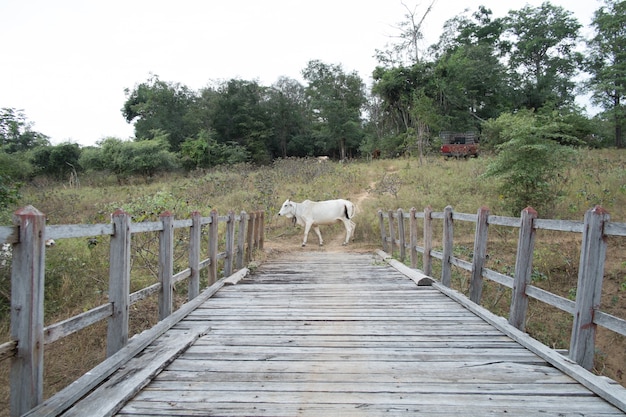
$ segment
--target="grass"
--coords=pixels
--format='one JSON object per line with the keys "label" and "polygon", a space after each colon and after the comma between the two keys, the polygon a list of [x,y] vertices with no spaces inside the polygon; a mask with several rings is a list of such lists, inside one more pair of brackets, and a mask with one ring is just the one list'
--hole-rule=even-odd
{"label": "grass", "polygon": [[[483,178],[490,156],[466,160],[444,159],[434,155],[426,157],[423,165],[414,159],[375,160],[370,162],[319,163],[314,159],[288,159],[276,161],[271,167],[255,168],[247,164],[181,175],[171,174],[150,179],[131,178],[122,183],[107,175],[82,175],[80,188],[70,188],[65,184],[39,179],[22,190],[23,197],[18,206],[0,214],[0,224],[10,224],[10,214],[15,208],[29,204],[45,213],[50,224],[108,223],[113,210],[122,208],[133,216],[133,221],[155,220],[167,209],[177,218],[186,218],[196,210],[206,217],[213,208],[223,215],[229,210],[264,210],[266,214],[266,242],[300,242],[301,232],[276,215],[284,200],[347,198],[359,202],[355,240],[361,248],[380,248],[380,235],[376,211],[415,208],[420,211],[430,205],[434,211],[441,211],[450,204],[456,212],[475,213],[482,205],[490,208],[490,214],[507,215],[506,203],[499,194],[497,182]],[[104,237],[90,239],[66,239],[48,252],[46,262],[46,324],[59,321],[105,302],[108,288],[108,245]],[[560,197],[545,203],[539,218],[582,220],[585,211],[598,203],[608,210],[613,221],[626,222],[626,152],[613,150],[582,151],[552,185]],[[104,356],[103,336],[106,332],[104,324],[98,324],[46,347],[45,397],[52,395],[101,361]],[[537,236],[533,284],[565,297],[575,297],[580,239],[577,234],[540,231]],[[626,319],[626,239],[609,238],[602,310]],[[571,318],[549,307],[532,302],[526,331],[550,347],[568,348]],[[602,330],[598,336],[597,371],[622,383],[626,352],[624,338]],[[487,267],[511,275],[515,264],[516,230],[502,227],[490,227]],[[155,235],[133,239],[132,291],[156,282]],[[510,291],[487,281],[484,287],[483,305],[498,314],[507,316],[510,303]],[[148,300],[133,306],[131,313],[131,335],[156,323],[156,302]],[[473,248],[473,224],[455,226],[455,255],[470,261]],[[0,404],[8,404],[8,360],[0,368]],[[470,282],[467,273],[454,270],[454,287],[466,293]],[[0,343],[8,340],[8,312],[0,310]],[[178,268],[184,268],[186,247],[182,238],[176,248]],[[8,283],[8,268],[0,267],[0,285]],[[185,297],[185,284],[177,290],[179,304]],[[436,260],[433,265],[433,276],[441,273]],[[340,226],[324,233],[342,232]]]}

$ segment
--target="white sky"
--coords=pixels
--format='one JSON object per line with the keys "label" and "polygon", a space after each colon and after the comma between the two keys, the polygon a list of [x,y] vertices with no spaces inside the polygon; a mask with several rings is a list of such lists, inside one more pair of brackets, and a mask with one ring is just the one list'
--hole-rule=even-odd
{"label": "white sky", "polygon": [[[317,59],[329,64],[341,64],[345,72],[357,71],[366,83],[377,63],[373,57],[376,49],[384,49],[398,33],[395,25],[404,20],[406,9],[399,0],[177,0],[0,0],[0,107],[11,107],[23,110],[28,120],[34,123],[33,129],[49,136],[53,144],[69,141],[89,146],[110,135],[125,139],[133,136],[133,127],[125,121],[120,111],[126,99],[124,90],[147,80],[151,73],[156,74],[164,81],[180,83],[196,91],[216,80],[242,79],[257,80],[268,87],[282,75],[302,81],[301,72],[310,60]],[[445,21],[467,10],[474,12],[480,4],[490,8],[496,17],[505,16],[510,9],[519,10],[527,4],[538,7],[544,0],[437,0],[423,27],[425,48],[438,40]],[[587,32],[593,12],[603,4],[598,0],[552,0],[551,3],[573,12]],[[418,4],[417,15],[422,16],[431,0],[404,1],[411,8]]]}

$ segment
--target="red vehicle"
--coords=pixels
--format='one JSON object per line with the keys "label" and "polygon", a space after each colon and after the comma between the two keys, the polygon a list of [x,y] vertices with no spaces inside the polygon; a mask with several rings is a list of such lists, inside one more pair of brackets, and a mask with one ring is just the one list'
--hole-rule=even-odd
{"label": "red vehicle", "polygon": [[471,157],[477,157],[479,154],[478,135],[474,132],[466,132],[462,133],[454,132],[441,132],[440,136],[442,139],[441,154],[446,157],[466,158]]}

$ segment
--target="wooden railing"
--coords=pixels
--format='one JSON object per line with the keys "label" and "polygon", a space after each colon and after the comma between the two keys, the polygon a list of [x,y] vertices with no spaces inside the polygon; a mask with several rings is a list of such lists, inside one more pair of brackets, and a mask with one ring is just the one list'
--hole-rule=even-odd
{"label": "wooden railing", "polygon": [[[223,265],[223,277],[229,277],[235,269],[242,270],[244,264],[250,261],[255,250],[263,248],[264,232],[264,212],[257,212],[236,214],[232,211],[221,217],[214,209],[207,218],[195,211],[188,220],[176,220],[170,212],[164,212],[156,222],[132,223],[130,215],[121,210],[112,213],[110,224],[74,225],[45,225],[45,214],[30,206],[15,211],[12,227],[0,227],[0,245],[11,244],[11,341],[0,345],[0,360],[11,358],[10,393],[11,415],[21,415],[43,402],[43,358],[44,346],[76,332],[104,319],[108,319],[107,348],[107,359],[98,370],[83,378],[69,396],[80,397],[93,385],[109,375],[127,359],[147,346],[153,337],[165,331],[167,319],[173,315],[173,287],[178,282],[188,278],[188,306],[194,300],[210,296],[221,287],[223,280],[218,278],[218,260]],[[44,296],[46,240],[110,235],[109,302],[76,316],[44,328]],[[159,232],[158,272],[159,282],[130,294],[131,235],[145,232]],[[133,346],[129,348],[128,322],[130,306],[158,291],[160,323],[147,334],[132,338]],[[173,274],[174,229],[189,229],[189,268]],[[208,258],[201,260],[201,233],[203,226],[208,228]],[[200,271],[207,268],[209,288],[200,293]],[[220,235],[219,223],[225,224],[225,231]],[[189,310],[183,306],[177,312]],[[220,241],[224,247],[220,250]]]}
{"label": "wooden railing", "polygon": [[[481,304],[483,277],[512,289],[512,294],[509,317],[510,324],[523,331],[525,326],[529,296],[573,315],[573,322],[569,351],[569,357],[587,370],[593,368],[596,329],[598,325],[626,337],[626,320],[599,311],[607,245],[606,236],[626,236],[626,223],[611,223],[609,214],[599,205],[585,213],[584,222],[538,219],[536,211],[531,208],[523,210],[520,218],[515,218],[489,215],[489,209],[481,207],[476,215],[453,212],[449,205],[443,212],[434,212],[428,207],[422,213],[413,208],[408,213],[402,210],[378,211],[383,250],[403,261],[409,257],[412,268],[417,268],[418,252],[422,254],[422,273],[432,277],[432,258],[441,260],[441,284],[450,288],[452,265],[470,272],[469,298],[476,304]],[[582,240],[578,276],[578,282],[575,301],[554,294],[532,285],[531,280],[535,235],[537,229],[582,233]],[[489,224],[519,228],[514,278],[484,267],[486,261],[488,229]],[[473,222],[475,226],[473,253],[471,263],[453,256],[454,221]],[[433,219],[441,219],[443,223],[441,239],[442,252],[433,250]],[[418,246],[418,219],[423,219],[423,246]]]}

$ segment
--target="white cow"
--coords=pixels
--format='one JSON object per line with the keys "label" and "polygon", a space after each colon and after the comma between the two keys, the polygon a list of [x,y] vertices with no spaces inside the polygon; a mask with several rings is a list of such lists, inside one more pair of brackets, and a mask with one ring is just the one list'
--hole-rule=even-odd
{"label": "white cow", "polygon": [[289,218],[293,218],[295,223],[305,227],[302,247],[306,245],[309,232],[312,226],[319,239],[319,245],[323,246],[323,240],[319,229],[319,225],[328,225],[333,224],[339,221],[343,222],[346,229],[346,237],[343,245],[347,245],[350,239],[353,235],[356,224],[351,220],[355,214],[355,207],[353,203],[347,200],[340,199],[323,201],[317,202],[306,200],[301,203],[297,203],[287,199],[283,204],[278,214]]}

